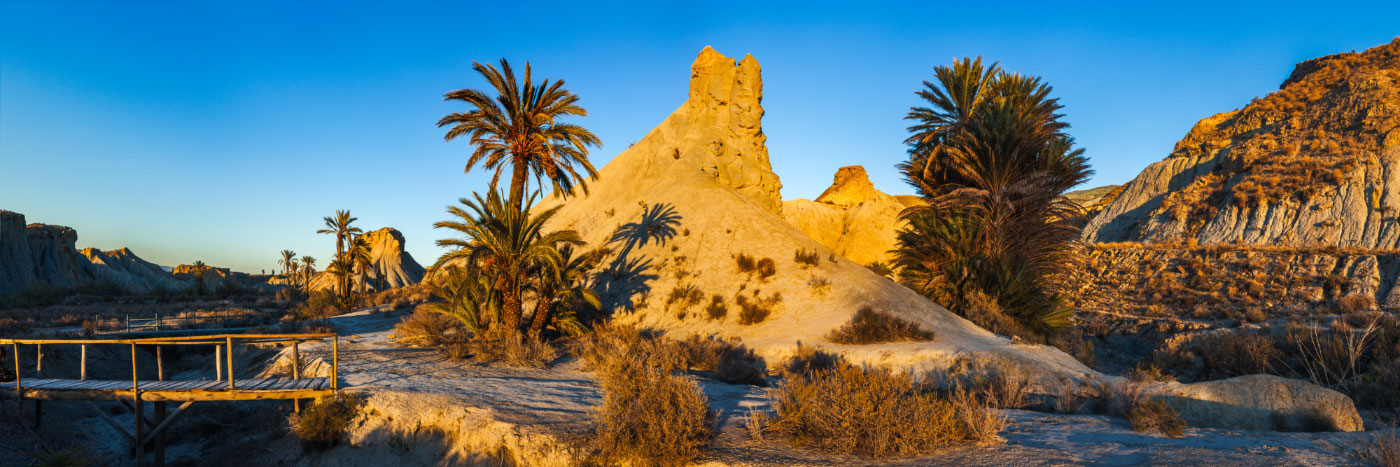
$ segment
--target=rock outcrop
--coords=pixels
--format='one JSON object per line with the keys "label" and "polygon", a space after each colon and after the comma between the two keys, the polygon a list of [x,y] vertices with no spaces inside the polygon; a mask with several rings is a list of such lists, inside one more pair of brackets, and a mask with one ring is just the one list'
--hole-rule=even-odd
{"label": "rock outcrop", "polygon": [[70,227],[41,224],[28,224],[21,213],[0,210],[0,295],[15,293],[37,284],[57,288],[68,288],[104,282],[110,283],[129,293],[146,293],[156,288],[179,289],[187,287],[157,265],[144,261],[126,248],[105,252],[90,248],[80,251],[76,250],[77,232]]}
{"label": "rock outcrop", "polygon": [[1301,63],[1277,91],[1240,109],[1201,120],[1163,161],[1149,165],[1090,224],[1084,235],[1090,241],[1195,242],[1202,244],[1231,243],[1298,246],[1323,245],[1391,250],[1400,247],[1400,223],[1396,222],[1395,211],[1400,205],[1400,38],[1387,44],[1363,52],[1332,55]]}
{"label": "rock outcrop", "polygon": [[[784,201],[782,216],[811,238],[848,259],[862,265],[878,262],[889,262],[891,258],[890,250],[895,246],[897,231],[904,223],[898,219],[899,213],[910,204],[876,189],[861,166],[841,167],[834,177],[833,184],[814,201],[800,199]],[[910,197],[909,203],[917,203],[918,197]]]}
{"label": "rock outcrop", "polygon": [[[930,369],[946,368],[963,358],[1007,361],[1032,377],[1032,385],[1045,391],[1056,382],[1124,381],[1098,373],[1053,347],[1013,342],[978,327],[929,300],[836,253],[783,218],[776,200],[779,183],[767,162],[760,125],[758,63],[750,56],[737,65],[707,47],[693,66],[690,99],[639,143],[621,153],[600,170],[600,180],[590,185],[590,193],[566,200],[551,196],[536,209],[562,206],[547,229],[574,229],[589,246],[606,252],[593,281],[606,309],[616,310],[614,320],[663,330],[674,335],[711,335],[739,339],[773,363],[797,352],[799,344],[839,352],[857,364],[879,365],[921,374]],[[831,344],[826,335],[849,321],[862,307],[901,318],[935,334],[933,341],[854,346]],[[1289,416],[1300,407],[1262,404],[1255,398],[1216,394],[1210,402]],[[1335,409],[1335,426],[1350,430],[1354,407]],[[1291,399],[1300,402],[1328,398],[1336,391],[1306,384],[1303,390],[1318,397]],[[863,191],[857,182],[832,193],[831,199],[849,201],[845,194]],[[816,252],[817,262],[795,257],[801,251]],[[740,95],[752,98],[723,100],[714,96]]]}
{"label": "rock outcrop", "polygon": [[[426,271],[404,248],[404,237],[401,232],[393,228],[386,227],[363,234],[370,245],[371,268],[364,277],[356,279],[356,288],[363,287],[367,290],[385,290],[413,285],[423,280]],[[312,281],[310,286],[312,290],[332,290],[336,283],[334,277],[322,271]]]}

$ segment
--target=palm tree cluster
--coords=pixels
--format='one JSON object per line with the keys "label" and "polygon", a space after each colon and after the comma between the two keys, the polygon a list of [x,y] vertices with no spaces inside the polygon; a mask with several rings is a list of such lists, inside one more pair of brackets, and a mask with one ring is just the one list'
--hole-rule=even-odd
{"label": "palm tree cluster", "polygon": [[901,215],[909,223],[898,235],[896,264],[906,285],[959,311],[974,289],[991,297],[1020,325],[1042,336],[1069,324],[1072,313],[1054,292],[1058,279],[1075,256],[1075,243],[1081,228],[1078,205],[1060,196],[1092,175],[1086,159],[1068,134],[1058,99],[1050,97],[1051,87],[1037,77],[1005,72],[994,63],[985,67],[980,57],[935,67],[936,82],[924,81],[924,88],[916,93],[928,106],[912,108],[906,118],[915,122],[909,129],[910,158],[897,167],[928,204],[907,209]]}
{"label": "palm tree cluster", "polygon": [[310,294],[310,284],[316,273],[315,266],[315,258],[308,256],[303,256],[298,259],[295,252],[291,250],[281,250],[278,264],[283,268],[282,273],[287,282],[302,294]]}
{"label": "palm tree cluster", "polygon": [[[600,307],[597,297],[588,285],[588,272],[601,261],[596,253],[579,253],[584,243],[573,230],[546,231],[545,226],[560,207],[531,212],[545,179],[562,199],[572,195],[576,187],[587,193],[587,180],[596,180],[597,172],[588,159],[588,147],[601,144],[595,134],[580,126],[559,121],[569,116],[587,116],[576,95],[563,88],[563,80],[534,83],[528,62],[521,83],[507,61],[502,58],[500,68],[475,62],[474,68],[494,89],[494,93],[467,88],[446,93],[445,100],[467,102],[469,111],[452,113],[439,120],[438,127],[448,127],[445,140],[467,137],[474,148],[466,164],[467,172],[479,164],[495,172],[485,196],[475,192],[472,199],[459,198],[460,204],[446,207],[451,218],[433,225],[458,234],[436,242],[449,250],[432,267],[442,273],[433,293],[443,300],[429,308],[460,320],[475,336],[488,339],[515,338],[521,331],[526,303],[533,299],[533,314],[526,332],[536,339],[548,328],[563,333],[581,332],[578,315]],[[502,195],[497,184],[508,167],[511,174],[508,194]],[[532,174],[536,182],[533,191],[529,183]]]}
{"label": "palm tree cluster", "polygon": [[358,218],[352,216],[349,210],[337,210],[333,216],[323,217],[325,228],[317,230],[317,234],[326,234],[336,236],[336,252],[331,262],[327,265],[326,272],[336,278],[335,292],[342,309],[350,309],[358,302],[354,287],[358,283],[360,295],[368,292],[365,277],[374,265],[371,254],[371,246],[363,234],[363,230],[352,225]]}

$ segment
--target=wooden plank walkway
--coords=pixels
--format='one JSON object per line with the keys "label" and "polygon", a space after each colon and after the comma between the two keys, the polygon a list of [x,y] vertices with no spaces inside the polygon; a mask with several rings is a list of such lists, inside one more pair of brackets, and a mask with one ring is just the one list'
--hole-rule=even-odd
{"label": "wooden plank walkway", "polygon": [[[281,399],[315,399],[332,394],[334,390],[328,378],[255,378],[251,379],[235,379],[234,384],[235,389],[229,390],[228,380],[141,381],[137,383],[142,401],[223,401]],[[53,400],[129,400],[133,398],[132,381],[55,379],[24,378],[20,381],[24,399]],[[16,391],[13,386],[0,386],[0,397],[14,397]]]}

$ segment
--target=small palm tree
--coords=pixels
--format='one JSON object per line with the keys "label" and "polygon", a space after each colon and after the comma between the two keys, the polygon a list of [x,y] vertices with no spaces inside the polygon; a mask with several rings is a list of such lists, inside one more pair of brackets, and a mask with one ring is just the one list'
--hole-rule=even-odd
{"label": "small palm tree", "polygon": [[502,309],[501,326],[496,330],[498,338],[509,336],[519,331],[522,295],[532,272],[540,268],[553,268],[564,261],[558,249],[564,245],[582,245],[579,235],[571,230],[543,233],[543,227],[558,211],[558,206],[531,216],[530,207],[536,197],[532,196],[520,207],[510,204],[494,189],[484,199],[477,193],[474,201],[463,198],[458,201],[465,207],[449,206],[446,211],[455,219],[435,223],[433,228],[443,228],[461,233],[462,237],[437,240],[437,245],[452,249],[440,257],[433,267],[459,263],[469,275],[482,275],[491,281],[492,288],[501,295]]}
{"label": "small palm tree", "polygon": [[352,236],[362,233],[362,230],[357,227],[350,226],[357,218],[351,216],[349,210],[337,210],[334,216],[328,216],[323,218],[326,228],[317,230],[317,234],[331,234],[335,236],[336,240],[336,257],[339,257],[344,251],[344,246],[347,239]]}
{"label": "small palm tree", "polygon": [[451,317],[459,321],[476,336],[482,336],[495,324],[500,322],[502,312],[500,296],[492,286],[492,281],[484,275],[472,273],[465,269],[454,265],[450,265],[445,268],[446,279],[432,284],[432,293],[441,300],[427,305],[427,310]]}
{"label": "small palm tree", "polygon": [[588,283],[590,273],[600,261],[601,255],[594,252],[575,254],[573,245],[565,244],[559,250],[561,260],[557,264],[543,263],[536,280],[535,288],[537,297],[536,308],[529,331],[531,337],[538,337],[548,325],[552,324],[556,329],[566,334],[581,334],[584,330],[578,318],[578,314],[601,308],[600,299]]}
{"label": "small palm tree", "polygon": [[294,251],[285,249],[280,251],[281,257],[278,262],[283,268],[283,273],[289,277],[294,270],[296,269],[297,265],[295,258],[296,254]]}
{"label": "small palm tree", "polygon": [[367,283],[365,276],[373,265],[371,254],[370,245],[363,235],[358,235],[353,237],[347,254],[352,260],[361,294],[366,291]]}
{"label": "small palm tree", "polygon": [[316,272],[315,268],[316,258],[309,256],[302,256],[300,261],[301,265],[301,270],[299,275],[303,290],[309,293],[309,285]]}
{"label": "small palm tree", "polygon": [[205,290],[205,276],[207,267],[205,263],[200,260],[196,260],[192,265],[192,276],[194,280],[197,294],[202,295]]}
{"label": "small palm tree", "polygon": [[525,195],[528,191],[528,178],[532,173],[538,182],[542,178],[548,178],[556,193],[562,196],[572,195],[576,184],[587,194],[586,178],[574,167],[582,168],[589,179],[597,179],[598,173],[588,159],[588,146],[599,146],[599,140],[593,133],[581,126],[559,122],[565,116],[587,116],[586,110],[577,104],[580,97],[562,88],[564,80],[551,82],[548,78],[537,84],[532,81],[530,64],[526,64],[523,83],[517,81],[512,69],[505,59],[500,59],[500,70],[492,66],[474,62],[474,69],[495,88],[496,97],[475,89],[462,89],[446,93],[445,100],[466,102],[471,108],[466,112],[453,112],[439,120],[438,127],[450,126],[444,137],[448,141],[465,136],[475,148],[467,162],[464,171],[469,171],[479,163],[495,171],[490,186],[494,190],[507,165],[511,168],[510,203],[518,208],[523,205]]}
{"label": "small palm tree", "polygon": [[352,307],[350,289],[350,281],[354,273],[354,260],[347,255],[342,255],[330,263],[325,271],[336,278],[337,292],[342,309],[348,309]]}

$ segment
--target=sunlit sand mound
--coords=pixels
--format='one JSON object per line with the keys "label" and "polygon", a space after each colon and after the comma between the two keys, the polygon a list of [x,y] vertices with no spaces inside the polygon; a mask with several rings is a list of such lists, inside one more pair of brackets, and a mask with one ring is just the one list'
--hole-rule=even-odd
{"label": "sunlit sand mound", "polygon": [[[945,367],[962,356],[1017,367],[1042,387],[1055,381],[1118,380],[1091,370],[1056,348],[1015,343],[982,329],[908,289],[877,275],[806,235],[780,215],[779,181],[769,165],[760,122],[762,89],[758,62],[750,56],[737,63],[707,47],[692,66],[689,99],[660,125],[601,169],[601,179],[564,205],[549,227],[576,230],[593,247],[605,247],[610,251],[594,280],[606,307],[617,307],[615,319],[681,335],[696,334],[738,338],[772,361],[794,353],[799,343],[837,350],[853,361],[918,372]],[[1308,409],[1343,429],[1357,430],[1361,423],[1349,399],[1331,390],[1270,377],[1250,383],[1269,388],[1272,399],[1188,385],[1157,386],[1155,390],[1178,395],[1183,404],[1245,413],[1231,424],[1267,429],[1273,426],[1270,416],[1293,416],[1304,398]],[[930,342],[845,346],[830,344],[827,334],[846,323],[863,307],[910,321],[936,335]],[[1184,410],[1194,423],[1213,423],[1205,410]],[[562,200],[550,197],[539,208],[558,205]]]}
{"label": "sunlit sand mound", "polygon": [[860,166],[841,167],[834,177],[833,184],[814,201],[803,199],[788,200],[783,203],[783,218],[800,229],[806,235],[850,260],[863,265],[878,262],[888,263],[892,258],[890,251],[895,244],[897,231],[904,223],[898,219],[899,213],[911,203],[877,190],[870,181],[864,168]]}

